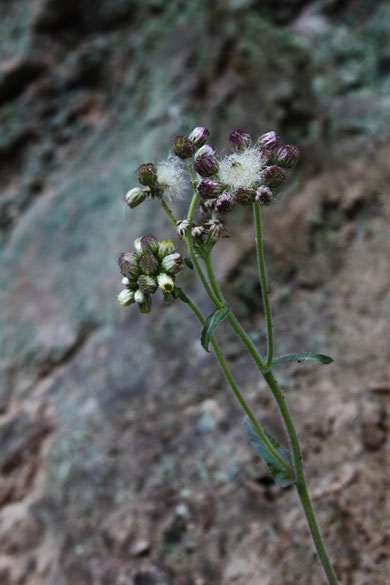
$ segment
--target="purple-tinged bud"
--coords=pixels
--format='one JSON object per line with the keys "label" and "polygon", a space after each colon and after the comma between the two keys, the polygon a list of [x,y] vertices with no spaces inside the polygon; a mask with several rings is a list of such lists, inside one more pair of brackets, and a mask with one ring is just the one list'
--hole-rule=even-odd
{"label": "purple-tinged bud", "polygon": [[141,165],[140,165],[136,171],[136,175],[139,182],[143,185],[152,187],[157,181],[157,171],[155,165],[152,163],[146,163]]}
{"label": "purple-tinged bud", "polygon": [[139,188],[140,187],[136,187],[127,192],[124,198],[124,199],[126,203],[130,208],[134,208],[140,204],[145,200],[147,194],[144,190]]}
{"label": "purple-tinged bud", "polygon": [[252,141],[250,136],[247,132],[238,129],[230,133],[229,141],[234,151],[239,152],[244,150],[250,146]]}
{"label": "purple-tinged bud", "polygon": [[205,127],[197,127],[190,133],[189,138],[197,148],[201,147],[202,146],[206,143],[208,138],[210,134],[209,130]]}
{"label": "purple-tinged bud", "polygon": [[196,158],[194,164],[194,168],[197,173],[203,177],[209,177],[217,173],[218,169],[218,163],[214,155],[208,154],[203,154]]}
{"label": "purple-tinged bud", "polygon": [[244,188],[245,187],[241,187],[236,190],[235,195],[235,199],[237,203],[243,206],[248,206],[252,205],[255,200],[256,193],[254,189]]}
{"label": "purple-tinged bud", "polygon": [[263,171],[262,176],[262,183],[267,186],[273,189],[277,188],[284,184],[288,177],[286,171],[280,167],[276,165],[271,165],[273,166],[268,167]]}
{"label": "purple-tinged bud", "polygon": [[226,229],[221,221],[217,219],[212,219],[205,222],[204,225],[208,233],[214,237],[216,239],[222,236],[226,231]]}
{"label": "purple-tinged bud", "polygon": [[216,150],[213,146],[209,144],[205,144],[196,152],[195,156],[195,160],[200,156],[201,156],[204,154],[214,155],[216,154]]}
{"label": "purple-tinged bud", "polygon": [[140,241],[141,249],[142,252],[151,251],[149,252],[156,253],[159,249],[159,245],[160,245],[157,239],[152,235],[145,235],[147,236],[142,236]]}
{"label": "purple-tinged bud", "polygon": [[300,152],[296,145],[285,145],[278,150],[276,157],[276,162],[282,167],[289,169],[291,169],[295,167],[298,161],[300,156]]}
{"label": "purple-tinged bud", "polygon": [[198,186],[198,193],[202,199],[211,199],[217,197],[221,193],[223,189],[220,183],[213,179],[203,179]]}
{"label": "purple-tinged bud", "polygon": [[259,145],[264,147],[273,148],[279,145],[280,141],[280,137],[278,133],[275,131],[269,131],[261,136],[258,140]]}
{"label": "purple-tinged bud", "polygon": [[183,259],[179,253],[174,253],[164,257],[161,264],[162,269],[167,273],[171,274],[175,274],[184,267],[184,263]]}
{"label": "purple-tinged bud", "polygon": [[234,205],[235,202],[233,197],[230,193],[226,192],[224,192],[217,198],[214,209],[216,213],[223,215],[228,213],[233,209]]}
{"label": "purple-tinged bud", "polygon": [[270,188],[266,186],[261,186],[257,189],[256,196],[256,200],[261,204],[259,205],[263,205],[267,206],[274,202],[272,201],[274,200],[272,192]]}
{"label": "purple-tinged bud", "polygon": [[272,148],[266,147],[261,147],[259,151],[259,156],[261,161],[264,165],[268,165],[272,164],[274,155]]}
{"label": "purple-tinged bud", "polygon": [[188,227],[189,227],[190,223],[186,220],[185,219],[183,220],[179,220],[176,222],[177,228],[178,237],[181,239],[186,235]]}
{"label": "purple-tinged bud", "polygon": [[182,159],[187,159],[192,157],[195,151],[195,147],[192,141],[188,138],[184,136],[176,136],[173,140],[173,148],[175,155]]}
{"label": "purple-tinged bud", "polygon": [[173,253],[175,250],[175,245],[173,241],[168,239],[162,241],[159,245],[159,247],[157,255],[160,260],[161,260],[166,256]]}
{"label": "purple-tinged bud", "polygon": [[150,295],[146,295],[143,302],[139,303],[138,306],[139,310],[141,314],[147,314],[151,312],[152,306],[152,299]]}
{"label": "purple-tinged bud", "polygon": [[137,278],[140,272],[138,265],[137,255],[131,252],[124,252],[120,254],[118,260],[118,264],[121,272],[123,276],[127,277],[130,281],[135,278]]}
{"label": "purple-tinged bud", "polygon": [[155,292],[157,288],[157,283],[156,279],[152,277],[147,275],[141,274],[138,279],[137,282],[139,289],[145,294],[151,294]]}
{"label": "purple-tinged bud", "polygon": [[132,291],[128,289],[124,289],[117,295],[117,299],[122,306],[127,306],[135,302],[134,299],[134,291]]}
{"label": "purple-tinged bud", "polygon": [[154,275],[158,273],[159,267],[159,262],[152,252],[147,251],[142,254],[139,259],[139,266],[142,272],[147,275]]}
{"label": "purple-tinged bud", "polygon": [[205,231],[205,230],[204,226],[200,225],[199,225],[192,227],[191,233],[193,237],[198,239],[202,237]]}

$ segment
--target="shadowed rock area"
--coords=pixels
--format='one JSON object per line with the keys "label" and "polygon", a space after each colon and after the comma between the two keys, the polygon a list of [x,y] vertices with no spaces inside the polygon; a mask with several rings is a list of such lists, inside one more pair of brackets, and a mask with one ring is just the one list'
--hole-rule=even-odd
{"label": "shadowed rock area", "polygon": [[[255,455],[245,435],[243,417],[214,360],[200,345],[200,327],[183,303],[155,303],[150,317],[116,303],[121,281],[116,258],[141,234],[154,233],[160,240],[174,235],[156,200],[130,210],[123,205],[123,194],[137,184],[134,172],[140,163],[167,157],[172,137],[203,123],[212,130],[212,143],[225,150],[230,130],[243,127],[255,137],[273,128],[302,149],[302,160],[288,187],[264,213],[264,243],[269,275],[277,353],[316,351],[332,355],[336,361],[328,367],[294,363],[275,371],[292,411],[303,445],[308,484],[341,585],[387,585],[390,571],[389,468],[390,374],[389,370],[390,242],[388,235],[390,166],[389,127],[390,10],[387,2],[217,0],[213,3],[151,0],[4,0],[0,5],[0,332],[0,585],[318,585],[324,582],[294,489],[275,486],[265,464]],[[216,245],[214,265],[227,297],[258,347],[265,351],[265,322],[258,285],[254,230],[248,208],[231,215],[229,238]],[[284,431],[267,387],[225,322],[216,331],[240,387],[265,427],[286,443]],[[213,310],[190,270],[177,278],[206,314]]]}

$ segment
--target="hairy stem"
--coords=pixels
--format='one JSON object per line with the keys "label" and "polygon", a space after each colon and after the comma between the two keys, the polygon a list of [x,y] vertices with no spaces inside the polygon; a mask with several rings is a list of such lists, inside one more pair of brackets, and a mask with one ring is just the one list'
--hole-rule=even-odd
{"label": "hairy stem", "polygon": [[[279,462],[282,465],[291,473],[294,475],[294,470],[281,456],[269,440],[266,433],[256,419],[252,411],[242,395],[229,369],[217,342],[213,336],[210,340],[221,368],[236,398],[251,422],[256,431],[268,449]],[[196,304],[189,299],[181,289],[177,290],[179,298],[181,298],[192,310],[202,325],[205,325],[205,319]]]}
{"label": "hairy stem", "polygon": [[223,305],[219,300],[213,293],[199,263],[194,249],[191,230],[191,225],[194,213],[199,196],[196,187],[195,178],[191,163],[189,163],[189,169],[193,183],[194,193],[189,207],[187,216],[187,220],[190,224],[187,230],[186,240],[189,252],[193,263],[205,289],[207,293],[212,301],[217,307],[221,307]]}
{"label": "hairy stem", "polygon": [[[240,324],[232,311],[230,311],[227,317],[232,327],[239,336],[253,358],[256,358],[256,362],[261,372],[265,369],[265,366],[262,359],[252,341],[248,335]],[[206,256],[204,260],[208,276],[214,293],[223,305],[226,302],[216,281],[215,275],[211,263],[210,256]]]}
{"label": "hairy stem", "polygon": [[169,219],[173,226],[176,232],[177,228],[177,224],[175,219],[171,211],[163,199],[160,199],[161,204]]}
{"label": "hairy stem", "polygon": [[254,212],[256,232],[256,245],[260,279],[264,308],[266,316],[267,330],[267,344],[268,348],[266,364],[267,366],[271,365],[273,357],[273,332],[271,308],[268,293],[267,281],[265,267],[262,238],[261,211],[259,202],[255,200],[254,207]]}

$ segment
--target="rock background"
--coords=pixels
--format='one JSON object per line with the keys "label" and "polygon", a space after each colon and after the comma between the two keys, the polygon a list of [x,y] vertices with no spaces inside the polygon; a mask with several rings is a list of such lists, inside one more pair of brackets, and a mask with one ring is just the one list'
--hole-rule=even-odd
{"label": "rock background", "polygon": [[[199,346],[199,327],[183,306],[154,307],[152,319],[119,306],[115,298],[120,282],[115,258],[142,232],[168,238],[169,225],[153,205],[142,205],[132,212],[123,209],[122,196],[134,183],[134,171],[140,163],[166,156],[171,138],[202,122],[212,128],[214,144],[223,148],[231,128],[243,127],[255,136],[274,127],[302,148],[302,164],[280,201],[266,213],[265,240],[272,290],[278,351],[318,350],[338,357],[328,368],[294,364],[280,369],[278,377],[286,392],[303,442],[309,485],[342,585],[386,585],[390,571],[389,472],[388,428],[390,389],[388,321],[389,317],[390,243],[388,235],[390,160],[388,123],[390,118],[389,3],[359,0],[287,1],[223,0],[194,2],[154,0],[3,0],[0,5],[0,208],[1,245],[0,496],[0,584],[5,585],[287,585],[324,583],[294,491],[274,487],[264,465],[248,447],[241,415],[214,362]],[[253,230],[245,212],[234,216],[233,237],[216,250],[218,273],[230,301],[258,344],[264,345],[264,322],[257,287]],[[266,388],[228,328],[222,325],[218,336],[247,397],[268,428],[283,439],[283,431]],[[186,284],[205,312],[211,309],[197,284],[187,275]]]}

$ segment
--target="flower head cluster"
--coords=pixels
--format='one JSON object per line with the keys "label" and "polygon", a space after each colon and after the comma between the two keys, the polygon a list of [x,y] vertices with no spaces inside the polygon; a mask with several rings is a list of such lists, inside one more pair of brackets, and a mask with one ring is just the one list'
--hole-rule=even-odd
{"label": "flower head cluster", "polygon": [[117,297],[120,304],[126,306],[136,303],[141,313],[147,313],[151,312],[152,302],[151,296],[160,287],[167,303],[175,298],[175,274],[183,267],[184,262],[180,254],[175,251],[175,243],[171,240],[164,240],[160,243],[152,234],[135,239],[135,252],[124,252],[119,255],[118,262],[123,279],[122,283],[125,287]]}
{"label": "flower head cluster", "polygon": [[[264,206],[272,204],[278,191],[288,178],[287,170],[296,167],[300,154],[298,148],[291,144],[280,146],[280,135],[275,131],[270,131],[260,136],[256,142],[245,130],[237,129],[230,133],[229,140],[231,152],[219,158],[216,149],[208,142],[210,133],[206,127],[198,126],[187,136],[176,136],[172,142],[172,154],[166,159],[156,164],[148,163],[140,165],[136,172],[140,187],[135,187],[128,192],[125,199],[130,208],[136,207],[148,197],[156,197],[166,202],[182,199],[194,188],[199,198],[198,204],[204,217],[199,224],[194,223],[192,211],[190,221],[186,219],[177,221],[177,233],[180,239],[185,239],[189,233],[200,243],[209,243],[221,237],[226,231],[222,221],[237,206],[250,207],[256,202]],[[157,279],[157,274],[148,274],[149,266],[141,266],[147,259],[136,264],[145,277]],[[124,303],[137,302],[137,298],[123,292]],[[141,280],[140,289],[143,294],[149,294],[147,285]],[[171,213],[171,221],[175,219]]]}

